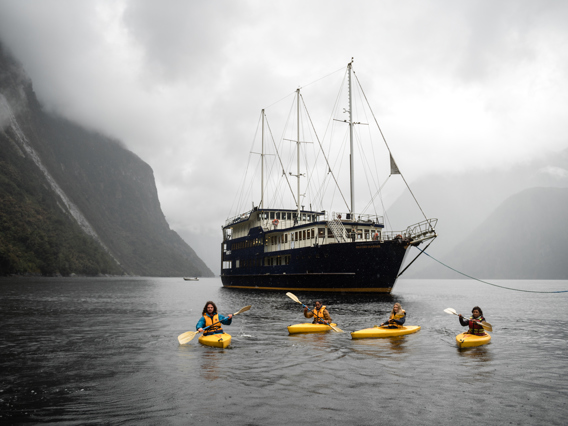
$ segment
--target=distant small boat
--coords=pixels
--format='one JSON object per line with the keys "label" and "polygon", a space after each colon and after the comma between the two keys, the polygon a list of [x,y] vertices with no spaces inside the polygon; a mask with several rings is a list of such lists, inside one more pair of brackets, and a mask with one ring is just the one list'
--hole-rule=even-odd
{"label": "distant small boat", "polygon": [[183,279],[187,281],[199,281],[199,278],[197,277],[184,277]]}

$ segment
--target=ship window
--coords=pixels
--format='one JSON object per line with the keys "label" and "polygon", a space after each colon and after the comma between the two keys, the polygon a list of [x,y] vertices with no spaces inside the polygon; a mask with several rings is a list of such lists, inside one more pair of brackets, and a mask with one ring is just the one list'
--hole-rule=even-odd
{"label": "ship window", "polygon": [[288,234],[284,234],[284,243],[288,243]]}
{"label": "ship window", "polygon": [[294,234],[295,236],[294,240],[295,238],[295,241],[299,241],[298,237],[298,233],[297,230]]}
{"label": "ship window", "polygon": [[222,265],[223,269],[231,269],[231,263],[233,262],[229,261],[223,261]]}
{"label": "ship window", "polygon": [[315,230],[316,229],[312,228],[311,236],[312,240],[315,236]]}
{"label": "ship window", "polygon": [[235,262],[236,269],[237,268],[241,267],[240,266],[240,261],[238,258]]}
{"label": "ship window", "polygon": [[305,240],[306,238],[306,230],[304,230],[303,233],[303,238],[301,239]]}
{"label": "ship window", "polygon": [[318,228],[318,237],[320,238],[324,238],[325,236],[325,228]]}
{"label": "ship window", "polygon": [[287,219],[290,220],[291,220],[291,214],[289,211],[287,214]]}
{"label": "ship window", "polygon": [[297,217],[297,213],[293,213],[293,219],[296,219]]}
{"label": "ship window", "polygon": [[365,230],[365,239],[368,240],[369,238],[369,230]]}
{"label": "ship window", "polygon": [[310,231],[309,228],[306,232],[306,239],[310,239]]}
{"label": "ship window", "polygon": [[275,217],[274,216],[274,212],[270,212],[270,219],[274,219]]}
{"label": "ship window", "polygon": [[280,212],[276,212],[276,219],[280,219]]}
{"label": "ship window", "polygon": [[333,237],[333,233],[331,229],[332,228],[327,228],[327,233],[329,238]]}

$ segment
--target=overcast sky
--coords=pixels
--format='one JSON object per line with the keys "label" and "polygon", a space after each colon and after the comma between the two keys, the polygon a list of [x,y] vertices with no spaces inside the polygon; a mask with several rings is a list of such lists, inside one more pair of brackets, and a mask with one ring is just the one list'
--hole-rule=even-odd
{"label": "overcast sky", "polygon": [[542,154],[568,148],[568,2],[564,1],[295,1],[150,1],[0,0],[0,37],[28,71],[40,101],[50,109],[84,125],[119,139],[153,168],[162,208],[172,229],[181,234],[218,275],[220,228],[227,216],[244,172],[261,109],[267,107],[296,90],[345,66],[353,56],[356,69],[404,175],[411,182],[430,173],[453,173],[510,166]]}

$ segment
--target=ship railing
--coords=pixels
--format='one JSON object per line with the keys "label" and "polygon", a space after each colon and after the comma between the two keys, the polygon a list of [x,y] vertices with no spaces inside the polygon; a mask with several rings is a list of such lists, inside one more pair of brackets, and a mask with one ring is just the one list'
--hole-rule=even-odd
{"label": "ship railing", "polygon": [[233,217],[226,220],[225,225],[226,226],[228,226],[235,223],[247,220],[251,217],[250,216],[254,210],[254,209],[249,211]]}
{"label": "ship railing", "polygon": [[340,220],[343,222],[370,223],[368,224],[383,224],[385,219],[381,216],[370,214],[362,214],[354,213],[354,214],[342,212],[331,212],[330,215],[327,211],[325,215],[325,220],[328,221],[336,219]]}
{"label": "ship railing", "polygon": [[382,236],[384,240],[402,239],[407,240],[411,240],[414,242],[421,241],[437,237],[435,230],[438,219],[428,219],[426,220],[409,226],[403,231],[383,231]]}
{"label": "ship railing", "polygon": [[424,240],[436,237],[435,227],[436,227],[438,219],[434,218],[433,219],[429,219],[410,226],[406,230],[406,234],[410,236],[413,241],[420,240]]}

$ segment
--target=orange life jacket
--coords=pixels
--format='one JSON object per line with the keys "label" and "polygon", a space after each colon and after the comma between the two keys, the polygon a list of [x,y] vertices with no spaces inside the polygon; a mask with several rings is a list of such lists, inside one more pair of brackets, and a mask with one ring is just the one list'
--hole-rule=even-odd
{"label": "orange life jacket", "polygon": [[325,319],[324,314],[324,312],[326,308],[326,306],[322,306],[319,311],[314,307],[313,311],[314,315],[314,319],[313,323],[316,324],[323,324]]}
{"label": "orange life jacket", "polygon": [[[402,312],[395,315],[391,311],[391,314],[389,318],[389,320],[400,320],[400,319],[405,317],[406,313],[403,309]],[[402,328],[403,326],[397,323],[391,323],[388,325],[392,326],[396,326],[398,328]]]}
{"label": "orange life jacket", "polygon": [[[219,334],[223,333],[223,330],[219,321],[219,318],[217,313],[215,313],[212,318],[207,314],[203,314],[203,315],[205,319],[205,325],[203,334],[204,336],[214,334]],[[210,326],[211,327],[205,330],[205,328]]]}

